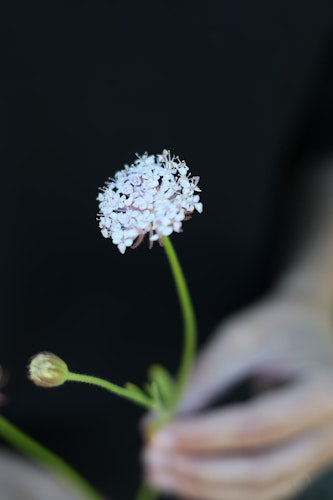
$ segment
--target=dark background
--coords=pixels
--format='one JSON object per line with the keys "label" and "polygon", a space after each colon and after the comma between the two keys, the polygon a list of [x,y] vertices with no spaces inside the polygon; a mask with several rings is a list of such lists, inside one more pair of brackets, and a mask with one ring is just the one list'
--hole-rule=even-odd
{"label": "dark background", "polygon": [[[37,389],[25,377],[29,357],[40,350],[51,350],[66,360],[72,370],[98,375],[121,385],[128,380],[143,384],[149,364],[159,362],[176,371],[181,347],[181,320],[171,277],[162,248],[148,249],[148,242],[122,256],[115,247],[101,236],[96,220],[98,187],[138,153],[159,153],[165,148],[185,159],[194,175],[200,175],[204,213],[184,224],[184,233],[171,237],[187,276],[198,318],[201,344],[219,320],[259,297],[271,286],[280,264],[288,231],[289,211],[302,161],[332,148],[332,36],[333,4],[331,0],[228,1],[150,0],[12,1],[0,5],[0,153],[2,180],[1,207],[1,363],[10,377],[5,390],[8,400],[3,412],[21,427],[69,461],[105,494],[120,500],[132,500],[139,481],[138,455],[141,443],[137,423],[143,411],[98,389],[69,384],[54,390]],[[333,498],[323,484],[319,498]]]}

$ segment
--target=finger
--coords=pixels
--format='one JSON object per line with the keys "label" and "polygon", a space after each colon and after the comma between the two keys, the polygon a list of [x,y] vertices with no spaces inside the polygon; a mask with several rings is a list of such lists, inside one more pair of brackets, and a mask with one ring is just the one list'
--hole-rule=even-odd
{"label": "finger", "polygon": [[226,391],[240,380],[244,378],[257,366],[260,355],[256,349],[249,349],[246,339],[250,335],[241,335],[233,328],[231,335],[226,332],[216,336],[202,349],[195,363],[189,384],[182,400],[179,405],[179,413],[187,413],[192,412],[204,407],[217,395],[223,395]]}
{"label": "finger", "polygon": [[333,398],[327,397],[331,381],[318,377],[316,381],[299,383],[260,396],[254,400],[246,403],[209,411],[204,414],[180,419],[159,431],[152,437],[152,445],[161,449],[175,449],[199,453],[203,453],[227,450],[254,450],[298,436],[306,431],[330,421],[333,416]]}
{"label": "finger", "polygon": [[317,464],[318,460],[314,463],[312,462],[313,454],[316,449],[312,439],[304,438],[297,442],[257,454],[220,456],[199,456],[175,453],[164,453],[151,449],[146,452],[143,457],[147,470],[155,470],[204,483],[216,484],[224,488],[239,487],[259,491],[276,483],[297,477],[300,473],[305,476],[303,467],[312,468]]}
{"label": "finger", "polygon": [[281,499],[284,495],[304,489],[309,483],[309,471],[313,479],[331,463],[333,456],[332,444],[333,440],[333,426],[313,431],[313,432],[281,447],[251,456],[215,457],[195,457],[173,454],[164,454],[157,455],[155,450],[146,454],[145,459],[149,473],[148,477],[156,487],[165,488],[169,487],[170,491],[188,495],[192,498],[219,498],[270,499],[276,498]]}
{"label": "finger", "polygon": [[308,484],[307,476],[301,475],[298,479],[293,478],[259,489],[254,489],[250,487],[238,487],[222,486],[215,484],[202,484],[196,479],[191,479],[177,475],[173,475],[170,473],[159,471],[151,471],[147,480],[152,487],[165,493],[176,494],[189,499],[198,500],[279,500],[288,499],[306,488]]}
{"label": "finger", "polygon": [[148,475],[147,480],[152,487],[167,494],[176,494],[189,499],[204,500],[253,500],[259,500],[257,496],[252,496],[249,489],[235,488],[230,489],[228,488],[221,489],[220,485],[201,483],[196,479],[190,479],[186,477],[156,470],[152,470]]}

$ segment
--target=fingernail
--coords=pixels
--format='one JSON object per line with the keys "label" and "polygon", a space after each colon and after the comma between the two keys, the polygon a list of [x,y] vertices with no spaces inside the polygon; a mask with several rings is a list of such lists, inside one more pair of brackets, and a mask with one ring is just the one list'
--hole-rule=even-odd
{"label": "fingernail", "polygon": [[176,444],[176,441],[171,433],[164,431],[160,431],[153,435],[151,441],[152,445],[162,449],[168,450],[174,448]]}

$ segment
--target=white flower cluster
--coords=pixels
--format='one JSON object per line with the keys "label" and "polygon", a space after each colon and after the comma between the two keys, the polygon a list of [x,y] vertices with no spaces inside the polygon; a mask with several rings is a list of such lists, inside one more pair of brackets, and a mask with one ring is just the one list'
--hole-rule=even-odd
{"label": "white flower cluster", "polygon": [[162,237],[170,235],[173,231],[182,232],[182,222],[190,217],[191,213],[196,210],[200,213],[204,210],[197,193],[201,191],[198,187],[199,177],[191,175],[185,162],[176,157],[171,157],[169,151],[164,150],[162,154],[154,155],[145,154],[137,159],[133,164],[116,173],[114,179],[110,180],[98,195],[99,207],[100,211],[98,215],[99,224],[103,237],[112,239],[112,241],[123,255],[127,247],[136,248],[148,232],[151,247],[154,241],[159,241],[162,245]]}

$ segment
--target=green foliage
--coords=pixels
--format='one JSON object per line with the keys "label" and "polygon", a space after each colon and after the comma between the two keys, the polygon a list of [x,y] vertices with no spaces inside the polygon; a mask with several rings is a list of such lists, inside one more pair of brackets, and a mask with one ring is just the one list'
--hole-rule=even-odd
{"label": "green foliage", "polygon": [[166,368],[160,365],[154,365],[150,367],[148,374],[151,384],[156,387],[155,391],[157,392],[160,401],[164,407],[168,408],[169,404],[171,400],[175,385],[174,381],[171,375]]}

